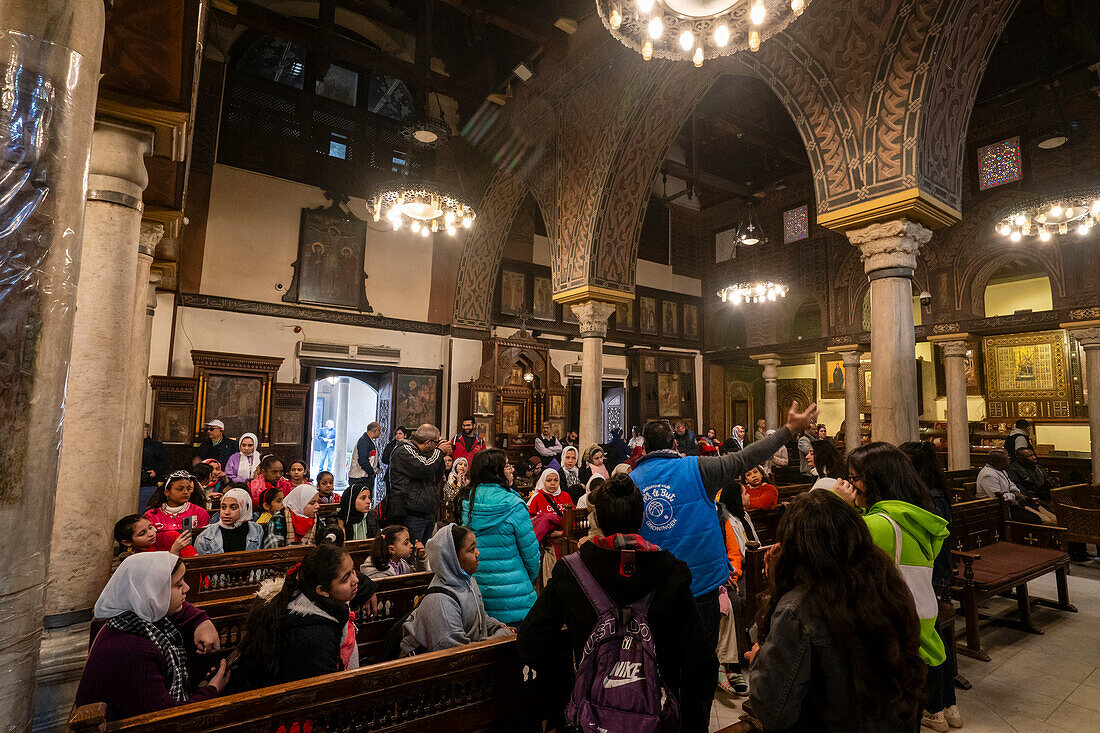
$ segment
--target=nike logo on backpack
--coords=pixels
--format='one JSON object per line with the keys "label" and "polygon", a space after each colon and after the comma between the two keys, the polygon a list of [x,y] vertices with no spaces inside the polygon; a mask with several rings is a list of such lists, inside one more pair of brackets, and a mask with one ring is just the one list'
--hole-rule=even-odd
{"label": "nike logo on backpack", "polygon": [[605,689],[622,686],[644,680],[643,677],[638,676],[638,672],[642,666],[640,662],[627,662],[619,661],[615,666],[605,680],[603,685]]}

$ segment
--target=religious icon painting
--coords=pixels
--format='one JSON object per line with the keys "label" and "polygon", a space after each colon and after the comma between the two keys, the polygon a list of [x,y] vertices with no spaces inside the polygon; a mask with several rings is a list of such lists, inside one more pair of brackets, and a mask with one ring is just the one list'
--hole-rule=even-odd
{"label": "religious icon painting", "polygon": [[564,395],[555,394],[549,396],[549,413],[551,417],[564,417]]}
{"label": "religious icon painting", "polygon": [[657,335],[656,307],[656,299],[649,297],[639,297],[639,330],[643,333]]}
{"label": "religious icon painting", "polygon": [[615,325],[616,329],[620,331],[634,331],[633,320],[633,302],[621,302],[616,304],[616,311],[615,316],[616,320]]}
{"label": "religious icon painting", "polygon": [[501,275],[501,313],[514,315],[518,314],[524,309],[525,299],[525,273],[504,269]]}
{"label": "religious icon painting", "polygon": [[699,335],[698,328],[698,313],[697,306],[692,304],[684,304],[683,309],[683,337],[690,339],[697,339]]}
{"label": "religious icon painting", "polygon": [[662,302],[662,335],[675,337],[679,335],[678,320],[678,310],[676,302],[666,300]]}
{"label": "religious icon painting", "polygon": [[679,416],[681,404],[681,387],[679,374],[657,374],[658,392],[658,409],[660,417],[672,417]]}
{"label": "religious icon painting", "polygon": [[438,378],[433,375],[399,375],[397,379],[396,414],[396,424],[414,428],[424,423],[438,424],[438,395],[437,388]]}
{"label": "religious icon painting", "polygon": [[364,266],[367,223],[357,218],[346,206],[346,198],[336,197],[329,207],[301,210],[299,241],[297,259],[293,264],[294,274],[291,284],[281,299],[285,302],[324,305],[355,309],[367,313],[373,312],[366,295]]}
{"label": "religious icon painting", "polygon": [[474,415],[489,415],[493,413],[492,406],[492,393],[489,391],[475,391],[475,400]]}
{"label": "religious icon painting", "polygon": [[838,358],[832,354],[821,355],[820,370],[821,399],[843,399],[845,395],[845,370],[842,358]]}
{"label": "religious icon painting", "polygon": [[552,298],[552,291],[551,282],[549,278],[535,276],[533,279],[533,302],[532,313],[534,317],[547,320],[555,320],[555,315],[554,302]]}

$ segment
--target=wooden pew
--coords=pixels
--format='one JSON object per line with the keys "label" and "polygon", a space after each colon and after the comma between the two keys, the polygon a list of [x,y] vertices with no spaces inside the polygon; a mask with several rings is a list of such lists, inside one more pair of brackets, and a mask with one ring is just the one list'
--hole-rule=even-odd
{"label": "wooden pew", "polygon": [[1066,537],[1067,541],[1100,545],[1100,487],[1086,484],[1077,484],[1051,490],[1052,510],[1058,519],[1059,525],[1066,527],[1068,531]]}
{"label": "wooden pew", "polygon": [[108,723],[104,722],[105,705],[101,703],[74,709],[67,730],[74,732],[101,731],[143,733],[178,733],[182,731],[263,733],[371,731],[385,733],[420,731],[534,731],[542,726],[530,713],[535,704],[524,677],[514,637],[487,641],[228,696]]}
{"label": "wooden pew", "polygon": [[[297,545],[281,548],[254,550],[192,557],[185,560],[185,580],[188,586],[187,601],[200,604],[210,600],[251,595],[259,586],[262,581],[285,573],[288,568],[302,560],[313,545]],[[348,541],[344,546],[351,556],[357,568],[369,557],[374,539]]]}
{"label": "wooden pew", "polygon": [[589,514],[587,509],[580,509],[572,508],[564,510],[562,523],[564,536],[575,541],[579,541],[587,536],[590,525],[589,518]]}
{"label": "wooden pew", "polygon": [[810,490],[812,484],[808,483],[798,483],[789,485],[777,486],[778,492],[778,501],[781,503],[790,501],[796,496]]}
{"label": "wooden pew", "polygon": [[953,505],[977,499],[976,490],[976,481],[968,481],[968,482],[949,484],[947,488],[949,503]]}
{"label": "wooden pew", "polygon": [[1068,600],[1067,571],[1070,559],[1065,549],[1065,528],[1020,523],[1005,519],[1006,509],[998,499],[980,499],[955,505],[952,509],[953,517],[949,545],[955,564],[955,574],[952,583],[952,597],[960,603],[966,626],[966,644],[957,646],[958,652],[985,661],[991,658],[981,649],[979,604],[992,597],[1015,589],[1019,619],[1013,622],[993,619],[1036,634],[1043,633],[1032,624],[1027,583],[1050,572],[1056,573],[1058,601],[1035,599],[1036,603],[1073,612],[1077,610]]}
{"label": "wooden pew", "polygon": [[[378,579],[377,583],[378,611],[374,617],[360,616],[357,620],[357,635],[360,657],[364,664],[379,659],[386,636],[394,622],[412,610],[417,600],[425,591],[434,576],[430,571]],[[200,605],[217,629],[224,649],[231,649],[240,642],[246,621],[255,601],[255,596],[251,595],[211,600]],[[90,644],[107,620],[94,618],[91,625]]]}
{"label": "wooden pew", "polygon": [[784,505],[779,505],[772,509],[764,510],[749,510],[748,513],[762,545],[769,545],[775,542],[779,522],[785,509]]}

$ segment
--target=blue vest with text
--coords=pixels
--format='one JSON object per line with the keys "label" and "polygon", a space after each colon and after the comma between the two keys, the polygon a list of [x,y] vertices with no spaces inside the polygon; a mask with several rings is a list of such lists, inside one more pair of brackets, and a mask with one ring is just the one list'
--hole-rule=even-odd
{"label": "blue vest with text", "polygon": [[642,457],[630,476],[642,494],[645,508],[643,525],[639,534],[647,541],[656,544],[687,564],[692,574],[691,590],[694,596],[700,596],[716,589],[728,579],[730,571],[715,504],[708,496],[704,488],[696,456],[681,457],[666,453],[654,453]]}

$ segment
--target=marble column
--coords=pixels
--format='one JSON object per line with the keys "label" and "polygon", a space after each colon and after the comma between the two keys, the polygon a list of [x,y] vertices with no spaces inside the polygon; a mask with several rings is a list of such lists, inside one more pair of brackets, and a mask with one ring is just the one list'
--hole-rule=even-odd
{"label": "marble column", "polygon": [[948,445],[948,470],[962,470],[970,468],[970,445],[965,364],[965,358],[972,345],[966,340],[967,334],[955,334],[947,337],[934,337],[929,339],[943,348],[945,369]]}
{"label": "marble column", "polygon": [[153,133],[143,128],[107,121],[96,121],[91,152],[81,262],[81,285],[77,293],[71,357],[73,365],[66,384],[65,418],[56,494],[58,510],[53,522],[39,680],[36,703],[35,727],[48,729],[70,709],[79,675],[78,661],[86,655],[92,608],[109,575],[120,481],[132,479],[122,462],[127,433],[123,428],[130,383],[127,341],[133,332],[134,306],[142,209],[141,195],[148,181],[143,156],[152,149]]}
{"label": "marble column", "polygon": [[[764,390],[764,407],[766,426],[768,430],[777,429],[785,420],[780,420],[778,402],[777,370],[781,362],[776,354],[752,356],[763,368]],[[746,430],[751,430],[751,426],[746,426]]]}
{"label": "marble column", "polygon": [[931,239],[931,231],[918,223],[903,219],[875,224],[846,232],[850,242],[859,248],[871,290],[871,387],[872,435],[875,440],[897,444],[918,439],[918,409],[917,401],[914,320],[912,310],[912,277],[919,248]]}
{"label": "marble column", "polygon": [[[1062,324],[1062,328],[1069,328],[1072,336],[1079,342],[1085,353],[1085,373],[1088,398],[1088,406],[1092,476],[1092,484],[1100,484],[1100,321],[1092,321],[1085,324]],[[1087,324],[1085,328],[1080,327]]]}
{"label": "marble column", "polygon": [[139,477],[142,455],[142,434],[148,398],[148,372],[152,326],[156,303],[156,286],[160,279],[159,273],[151,273],[155,250],[164,233],[163,225],[153,222],[142,221],[139,238],[131,335],[129,343],[129,380],[126,402],[126,418],[123,425],[123,446],[116,516],[122,517],[136,512],[140,487]]}
{"label": "marble column", "polygon": [[846,454],[861,446],[860,421],[861,417],[860,404],[860,385],[859,374],[862,352],[858,347],[848,346],[844,347],[830,347],[829,351],[840,353],[844,366],[845,389],[844,404],[845,444]]}
{"label": "marble column", "polygon": [[84,215],[84,187],[92,135],[104,24],[104,3],[100,0],[7,0],[0,11],[0,94],[4,101],[0,137],[0,173],[5,179],[4,227],[0,234],[0,299],[0,385],[0,538],[0,728],[21,733],[31,726],[34,684],[39,658],[50,535],[54,511],[54,492],[64,411]]}
{"label": "marble column", "polygon": [[591,444],[603,442],[602,388],[603,374],[603,341],[607,331],[608,319],[615,310],[615,305],[600,301],[591,300],[569,306],[577,317],[579,322],[580,335],[583,339],[581,396],[580,401],[579,439],[582,448]]}

